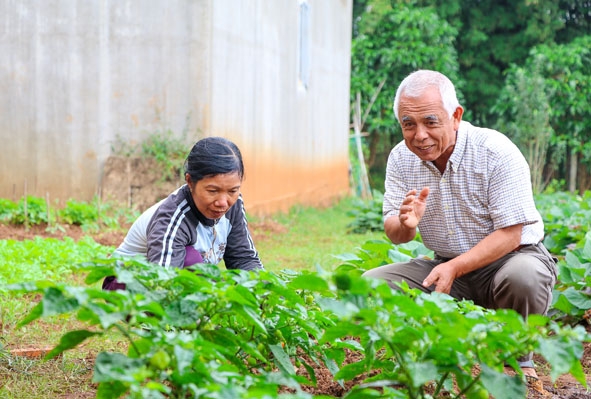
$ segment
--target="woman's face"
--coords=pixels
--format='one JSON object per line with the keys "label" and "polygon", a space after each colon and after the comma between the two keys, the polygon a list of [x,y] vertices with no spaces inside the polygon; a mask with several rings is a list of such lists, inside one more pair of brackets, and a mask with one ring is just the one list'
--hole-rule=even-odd
{"label": "woman's face", "polygon": [[186,175],[186,180],[189,187],[191,189],[192,197],[199,211],[206,217],[210,219],[218,219],[222,217],[237,200],[240,194],[240,189],[242,181],[238,172],[227,173],[203,178],[196,183],[192,183],[189,174]]}

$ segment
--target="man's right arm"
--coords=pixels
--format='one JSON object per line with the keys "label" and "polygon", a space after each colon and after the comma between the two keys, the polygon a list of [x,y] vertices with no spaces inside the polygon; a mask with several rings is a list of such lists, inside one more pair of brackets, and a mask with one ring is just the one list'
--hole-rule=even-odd
{"label": "man's right arm", "polygon": [[386,219],[384,225],[386,234],[391,241],[395,244],[399,244],[411,241],[416,235],[418,224],[425,212],[426,206],[426,202],[429,192],[429,188],[425,187],[419,192],[415,189],[409,191],[406,195],[399,209],[399,215],[392,215]]}
{"label": "man's right arm", "polygon": [[393,215],[385,220],[384,225],[385,232],[388,238],[395,244],[400,244],[408,242],[414,239],[416,235],[416,228],[412,229],[407,228],[403,226],[400,221],[399,215]]}

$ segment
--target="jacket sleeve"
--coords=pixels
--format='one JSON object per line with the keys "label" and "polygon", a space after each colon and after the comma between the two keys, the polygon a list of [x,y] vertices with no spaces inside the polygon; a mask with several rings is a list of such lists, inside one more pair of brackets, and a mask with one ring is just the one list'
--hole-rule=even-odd
{"label": "jacket sleeve", "polygon": [[224,263],[228,269],[232,269],[255,270],[264,268],[260,260],[249,231],[242,197],[241,195],[230,211],[230,219],[232,227],[227,239],[227,245],[224,257]]}
{"label": "jacket sleeve", "polygon": [[173,202],[164,202],[158,209],[148,224],[147,233],[147,261],[167,267],[183,267],[186,254],[186,246],[191,244],[191,234],[186,222],[190,208],[186,202],[176,206]]}

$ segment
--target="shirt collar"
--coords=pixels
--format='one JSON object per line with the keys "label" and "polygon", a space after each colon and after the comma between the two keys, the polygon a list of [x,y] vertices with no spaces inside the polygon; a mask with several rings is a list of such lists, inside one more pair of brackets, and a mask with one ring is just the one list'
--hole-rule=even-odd
{"label": "shirt collar", "polygon": [[[457,172],[460,163],[464,155],[467,141],[467,135],[469,123],[467,122],[461,121],[458,131],[456,133],[456,141],[453,152],[448,161],[448,163],[453,171]],[[422,161],[422,164],[436,171],[436,168],[432,161]],[[447,170],[447,164],[446,167]]]}

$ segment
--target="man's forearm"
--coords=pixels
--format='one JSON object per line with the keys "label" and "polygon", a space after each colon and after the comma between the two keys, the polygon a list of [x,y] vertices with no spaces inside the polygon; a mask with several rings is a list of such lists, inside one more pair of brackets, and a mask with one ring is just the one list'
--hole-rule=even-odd
{"label": "man's forearm", "polygon": [[416,228],[411,229],[407,228],[400,223],[398,216],[392,216],[385,220],[384,226],[387,237],[395,244],[399,244],[408,242],[414,239],[416,235]]}
{"label": "man's forearm", "polygon": [[489,264],[499,259],[514,249],[520,244],[522,228],[523,224],[519,224],[501,229],[495,231],[481,241],[469,251],[449,261],[454,264],[456,278],[464,275]]}

